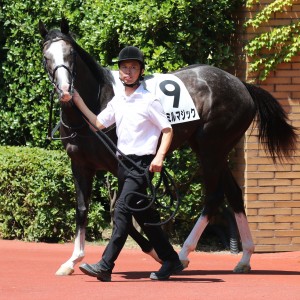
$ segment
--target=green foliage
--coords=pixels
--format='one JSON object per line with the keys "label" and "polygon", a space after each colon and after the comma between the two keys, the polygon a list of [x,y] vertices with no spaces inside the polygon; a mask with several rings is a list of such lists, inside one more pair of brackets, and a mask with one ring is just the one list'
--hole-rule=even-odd
{"label": "green foliage", "polygon": [[[147,0],[131,1],[125,0],[111,1],[45,0],[47,1],[30,0],[20,1],[2,0],[2,9],[0,13],[0,24],[1,28],[0,43],[1,48],[0,93],[0,103],[1,107],[0,116],[0,144],[7,145],[45,147],[48,117],[49,94],[52,87],[43,69],[41,62],[42,57],[40,44],[41,40],[38,30],[38,22],[40,18],[50,28],[59,26],[61,15],[65,15],[70,22],[71,29],[77,36],[78,43],[98,60],[104,66],[116,67],[113,63],[122,47],[128,44],[137,45],[144,51],[147,63],[146,68],[148,73],[172,71],[189,64],[198,63],[207,63],[222,67],[230,66],[235,58],[231,47],[231,36],[235,29],[232,13],[244,1],[240,0],[200,0],[196,1],[186,0]],[[52,143],[50,148],[60,148],[60,143]],[[59,106],[55,106],[55,115],[58,116]]]}
{"label": "green foliage", "polygon": [[[112,60],[116,59],[121,48],[130,44],[138,46],[143,50],[146,58],[148,72],[165,72],[175,70],[186,65],[196,63],[209,63],[221,66],[229,65],[233,59],[233,55],[230,50],[230,37],[235,28],[231,15],[233,11],[241,1],[190,1],[182,0],[178,1],[166,0],[162,1],[152,0],[144,0],[129,2],[125,0],[118,1],[104,1],[100,2],[87,1],[94,18],[84,18],[81,24],[81,41],[90,52],[94,51],[95,55],[99,55],[100,62],[105,65],[110,64]],[[90,13],[85,10],[85,14]]]}
{"label": "green foliage", "polygon": [[[30,241],[47,241],[53,242],[70,240],[74,237],[75,227],[75,210],[76,204],[74,194],[74,187],[69,160],[64,152],[55,150],[48,151],[37,148],[13,147],[0,147],[0,157],[1,161],[0,170],[0,237],[8,239],[20,239]],[[104,209],[99,200],[99,195],[94,196],[90,206],[89,219],[89,224],[87,232],[87,238],[92,239],[101,237],[101,230],[109,224],[104,221]]]}
{"label": "green foliage", "polygon": [[[255,38],[251,40],[245,48],[247,52],[248,56],[252,58],[251,60],[249,72],[259,72],[259,80],[265,80],[270,72],[275,69],[278,64],[291,61],[292,57],[298,54],[300,49],[300,40],[299,36],[300,32],[300,21],[294,22],[292,21],[290,25],[280,26],[274,27],[271,31],[259,34]],[[291,0],[276,0],[267,6],[252,19],[245,23],[245,26],[251,26],[257,28],[268,21],[274,12],[283,12],[288,7],[292,6],[295,1]],[[247,0],[247,6],[250,7],[258,1],[251,1]]]}
{"label": "green foliage", "polygon": [[47,109],[49,89],[50,87],[49,82],[42,69],[41,60],[39,39],[36,32],[37,24],[36,16],[40,1],[24,1],[20,2],[3,0],[3,8],[0,14],[0,21],[4,35],[4,47],[7,49],[5,58],[2,61],[3,82],[0,88],[2,96],[0,99],[1,108],[0,115],[1,120],[0,129],[0,143],[10,145],[26,145],[31,146],[35,145],[44,146],[47,124]]}
{"label": "green foliage", "polygon": [[[273,13],[278,12],[282,12],[288,6],[292,6],[294,1],[292,0],[275,0],[267,6],[255,16],[255,18],[248,20],[245,24],[246,26],[251,25],[256,28],[257,28],[263,23],[267,20],[269,20]],[[258,1],[247,1],[247,7],[250,8]]]}

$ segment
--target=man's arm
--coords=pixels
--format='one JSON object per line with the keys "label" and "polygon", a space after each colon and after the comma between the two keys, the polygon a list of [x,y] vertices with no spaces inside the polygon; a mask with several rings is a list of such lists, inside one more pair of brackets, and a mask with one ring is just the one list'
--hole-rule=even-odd
{"label": "man's arm", "polygon": [[73,100],[75,104],[83,114],[89,121],[91,124],[95,125],[98,129],[102,129],[106,127],[104,125],[99,122],[96,115],[88,108],[79,94],[76,90],[74,91]]}
{"label": "man's arm", "polygon": [[155,157],[154,158],[150,165],[149,170],[152,172],[161,172],[161,171],[163,164],[164,159],[171,144],[173,136],[173,129],[171,128],[166,128],[162,130],[162,137],[160,145]]}

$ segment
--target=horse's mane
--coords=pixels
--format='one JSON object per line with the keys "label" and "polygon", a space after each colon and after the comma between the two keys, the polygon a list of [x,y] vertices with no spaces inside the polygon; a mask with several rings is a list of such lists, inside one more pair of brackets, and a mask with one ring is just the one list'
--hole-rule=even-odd
{"label": "horse's mane", "polygon": [[60,38],[67,41],[71,43],[72,47],[74,48],[76,52],[86,64],[91,71],[95,78],[100,84],[101,86],[107,84],[112,84],[114,81],[113,77],[109,69],[103,67],[86,51],[80,46],[77,44],[74,38],[72,33],[66,34],[62,33],[61,31],[57,29],[52,29],[54,30],[49,31],[45,38],[44,42],[58,38]]}

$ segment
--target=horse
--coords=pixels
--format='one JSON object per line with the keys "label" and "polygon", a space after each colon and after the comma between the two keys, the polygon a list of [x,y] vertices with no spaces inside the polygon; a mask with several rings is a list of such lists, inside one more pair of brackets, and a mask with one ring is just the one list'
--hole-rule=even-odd
{"label": "horse", "polygon": [[[250,260],[255,248],[246,215],[242,191],[232,174],[227,161],[228,154],[240,140],[253,121],[257,122],[259,139],[275,163],[287,159],[293,154],[297,138],[296,129],[288,123],[287,115],[276,99],[268,92],[261,88],[245,82],[219,68],[207,65],[191,65],[172,73],[184,83],[193,101],[199,116],[197,120],[172,125],[174,134],[169,153],[187,143],[195,153],[201,165],[205,198],[203,209],[200,216],[179,252],[179,257],[186,268],[189,263],[189,254],[194,251],[203,232],[210,220],[224,200],[225,196],[234,214],[241,240],[242,250],[242,257],[232,271],[236,273],[248,273],[251,269]],[[110,70],[99,65],[73,38],[66,20],[62,19],[59,29],[48,30],[42,21],[39,22],[39,30],[43,40],[43,54],[45,67],[54,86],[61,100],[71,99],[73,87],[77,90],[89,108],[96,114],[103,110],[114,95],[113,85],[114,81]],[[85,230],[93,178],[97,170],[108,171],[115,175],[117,171],[117,159],[94,135],[74,106],[71,102],[61,101],[61,119],[60,134],[64,148],[71,159],[71,166],[75,183],[77,200],[76,215],[76,233],[73,253],[70,259],[61,265],[56,275],[66,275],[74,273],[74,265],[84,258]],[[146,239],[132,229],[130,234],[146,253],[150,253],[151,247]],[[104,133],[115,142],[117,141],[115,128],[110,128]],[[151,252],[153,257],[159,261],[157,257]]]}

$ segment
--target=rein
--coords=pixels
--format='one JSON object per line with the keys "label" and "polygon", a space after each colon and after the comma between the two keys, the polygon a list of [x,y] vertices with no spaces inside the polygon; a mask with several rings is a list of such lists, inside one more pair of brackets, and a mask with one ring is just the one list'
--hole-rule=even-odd
{"label": "rein", "polygon": [[[164,209],[171,209],[174,205],[175,200],[176,202],[175,209],[168,219],[162,222],[158,223],[145,223],[144,226],[159,226],[167,224],[170,220],[174,218],[179,208],[181,202],[177,188],[173,178],[163,166],[157,183],[154,187],[150,178],[150,173],[149,168],[143,168],[139,166],[127,155],[117,148],[116,144],[101,130],[98,129],[94,124],[90,123],[83,113],[75,105],[75,107],[78,112],[88,124],[97,131],[92,131],[96,136],[104,145],[111,154],[132,176],[136,177],[140,177],[145,176],[147,181],[148,186],[150,191],[150,195],[144,194],[137,192],[131,192],[126,194],[125,199],[125,204],[128,209],[134,212],[138,212],[147,210],[155,203],[159,206]],[[135,208],[131,207],[126,199],[130,194],[133,194],[149,200],[148,205],[142,208]],[[165,192],[161,195],[158,196],[160,197],[167,195],[170,197],[170,205],[164,205],[157,200],[157,191],[160,186],[162,182],[165,188]],[[129,161],[139,173],[134,175],[129,169],[124,162],[124,160]],[[174,187],[174,194],[171,190],[170,186]],[[141,204],[140,200],[137,204]],[[119,156],[115,153],[121,154]],[[118,158],[121,156],[122,159]]]}
{"label": "rein", "polygon": [[63,120],[62,113],[61,109],[60,112],[60,120],[52,130],[52,118],[53,108],[55,89],[51,92],[50,97],[50,104],[49,113],[48,126],[48,130],[47,139],[51,141],[52,140],[63,140],[71,138],[75,138],[78,135],[77,132],[73,132],[71,135],[64,137],[55,138],[54,136],[56,132],[60,127],[62,125],[68,129],[71,130],[77,130],[82,128],[86,126],[85,122],[81,125],[77,126],[76,127],[67,125]]}
{"label": "rein", "polygon": [[[176,200],[176,204],[173,212],[167,220],[159,223],[145,223],[145,226],[160,226],[166,224],[174,217],[178,210],[180,205],[180,198],[174,181],[172,177],[165,168],[162,168],[157,184],[154,186],[151,181],[149,168],[142,168],[135,163],[131,158],[120,151],[115,144],[105,133],[100,130],[86,118],[80,110],[75,106],[76,111],[77,111],[90,127],[94,128],[95,130],[91,130],[104,145],[111,154],[132,176],[137,177],[145,176],[150,191],[150,195],[134,192],[126,194],[125,199],[125,204],[128,209],[134,212],[138,212],[147,210],[155,203],[162,208],[171,210]],[[75,138],[78,134],[76,131],[70,135],[65,137],[55,138],[54,135],[55,133],[61,125],[71,130],[76,130],[83,128],[86,124],[85,123],[79,126],[73,127],[68,125],[63,121],[62,114],[62,110],[60,110],[60,120],[52,130],[52,116],[55,90],[61,97],[62,91],[56,84],[55,79],[55,74],[59,68],[65,68],[68,72],[71,78],[71,81],[69,91],[72,96],[74,89],[74,85],[76,73],[76,53],[74,50],[73,53],[74,63],[72,71],[66,66],[62,64],[55,67],[51,75],[47,66],[47,62],[45,58],[43,60],[43,65],[54,88],[50,96],[50,107],[48,129],[48,134],[47,136],[48,140],[62,140]],[[148,205],[142,208],[131,208],[126,198],[132,194],[139,196],[149,201]],[[170,205],[164,205],[157,200],[157,191],[162,183],[164,184],[165,190],[163,194],[158,196],[160,197],[168,195],[170,199]],[[124,160],[129,161],[139,173],[137,174],[131,172],[124,162]],[[140,200],[137,205],[142,204],[143,200]],[[122,159],[120,159],[116,153],[119,153]],[[57,39],[51,42],[57,42],[60,39]],[[99,97],[101,90],[99,85]],[[171,185],[173,188],[173,193],[170,187]],[[70,102],[74,105],[73,101]]]}

